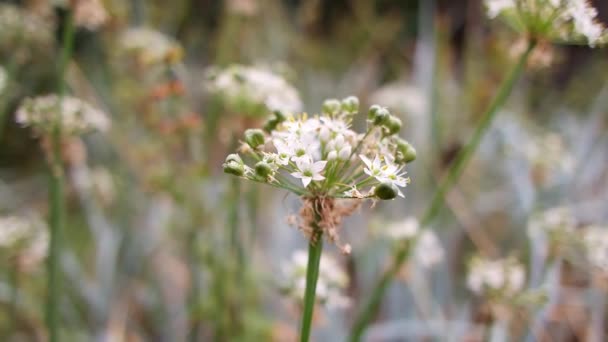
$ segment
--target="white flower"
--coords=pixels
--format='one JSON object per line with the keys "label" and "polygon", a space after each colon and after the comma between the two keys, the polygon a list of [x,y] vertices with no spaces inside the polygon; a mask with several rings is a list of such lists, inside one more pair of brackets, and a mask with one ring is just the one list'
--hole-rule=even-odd
{"label": "white flower", "polygon": [[588,259],[591,265],[604,272],[608,272],[608,227],[602,226],[590,226],[585,228],[584,233],[584,238],[583,238],[585,245]]}
{"label": "white flower", "polygon": [[8,250],[12,253],[20,257],[21,261],[28,265],[35,264],[46,256],[48,247],[48,233],[46,225],[42,220],[35,216],[0,216],[0,248]]}
{"label": "white flower", "polygon": [[538,38],[547,39],[557,42],[566,43],[574,43],[585,42],[592,47],[608,41],[608,32],[603,25],[596,21],[597,10],[591,6],[587,0],[527,0],[523,1],[503,0],[485,0],[488,16],[492,18],[500,16],[517,29]]}
{"label": "white flower", "polygon": [[508,294],[513,294],[519,291],[524,287],[525,279],[525,271],[522,265],[513,258],[489,260],[476,257],[471,262],[467,276],[467,285],[470,290],[479,295],[482,295],[491,290],[493,295],[498,291]]}
{"label": "white flower", "polygon": [[31,126],[42,132],[50,132],[53,128],[57,118],[61,119],[62,132],[69,135],[76,135],[96,130],[104,132],[110,127],[110,121],[104,112],[99,110],[83,100],[70,96],[66,96],[60,97],[54,94],[48,95],[25,99],[17,111],[16,116],[16,121],[23,126]]}
{"label": "white flower", "polygon": [[119,48],[127,52],[133,52],[137,54],[143,64],[151,64],[160,63],[166,61],[169,56],[177,54],[181,54],[182,48],[176,40],[169,36],[161,32],[148,28],[131,28],[121,33],[119,40]]}
{"label": "white flower", "polygon": [[326,178],[321,174],[325,167],[328,161],[321,161],[313,162],[313,158],[308,155],[305,155],[295,160],[297,167],[299,171],[292,173],[293,177],[301,179],[304,187],[308,187],[311,181],[318,181],[323,180]]}
{"label": "white flower", "polygon": [[360,155],[361,160],[363,161],[366,166],[366,168],[364,168],[364,172],[371,177],[375,177],[376,178],[381,177],[382,172],[381,165],[382,167],[381,161],[378,155],[375,156],[373,161],[372,161],[367,157],[364,155]]}
{"label": "white flower", "polygon": [[[320,261],[317,285],[316,298],[320,303],[325,305],[329,308],[342,308],[347,307],[350,303],[350,299],[341,294],[350,282],[348,276],[344,271],[338,262],[328,254],[323,254]],[[308,255],[306,251],[302,250],[295,250],[290,259],[282,265],[282,282],[288,293],[301,302],[304,298]]]}
{"label": "white flower", "polygon": [[547,235],[564,234],[569,233],[575,230],[576,220],[570,208],[566,207],[557,207],[546,210],[543,212],[533,215],[528,224],[528,234],[530,238],[534,239],[539,237],[543,237]]}
{"label": "white flower", "polygon": [[515,2],[512,0],[486,0],[485,2],[487,9],[487,13],[488,17],[492,19],[496,17],[503,11],[507,9],[513,9],[515,6]]}
{"label": "white flower", "polygon": [[428,230],[424,230],[418,238],[416,242],[415,248],[414,255],[415,260],[424,268],[429,268],[439,263],[443,260],[444,256],[444,250],[439,240],[436,235],[432,231]]}
{"label": "white flower", "polygon": [[419,232],[420,228],[418,220],[414,217],[407,217],[404,221],[389,223],[383,231],[383,234],[391,239],[396,240],[402,240],[411,239],[415,237]]}
{"label": "white flower", "polygon": [[[286,81],[283,77],[268,70],[256,67],[240,65],[233,65],[225,69],[210,69],[208,73],[211,75],[206,84],[206,89],[212,94],[221,96],[232,109],[237,112],[243,110],[250,111],[242,114],[254,116],[259,115],[265,115],[269,112],[276,111],[280,111],[286,113],[295,113],[301,110],[302,104],[297,90]],[[257,106],[263,106],[262,110],[252,108]],[[247,104],[244,108],[238,107],[243,104]]]}

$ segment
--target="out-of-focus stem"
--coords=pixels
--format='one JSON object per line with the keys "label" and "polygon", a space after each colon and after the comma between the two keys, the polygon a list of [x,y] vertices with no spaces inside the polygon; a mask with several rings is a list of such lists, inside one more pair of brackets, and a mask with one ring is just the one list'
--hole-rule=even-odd
{"label": "out-of-focus stem", "polygon": [[59,101],[55,115],[54,125],[50,140],[49,172],[50,176],[49,194],[50,210],[49,224],[50,230],[50,236],[49,251],[47,263],[48,271],[48,287],[46,313],[46,321],[50,342],[59,342],[59,317],[61,280],[59,267],[61,244],[64,209],[64,176],[61,158],[62,124],[61,102],[66,91],[65,74],[72,54],[74,35],[74,26],[72,12],[68,11],[66,15],[62,38],[62,48],[57,75]]}
{"label": "out-of-focus stem", "polygon": [[[308,254],[308,261],[306,275],[306,285],[304,299],[304,303],[301,327],[300,341],[305,342],[309,341],[311,332],[313,314],[316,301],[316,290],[319,273],[319,268],[323,245],[322,236],[322,231],[318,224],[320,218],[318,214],[315,214],[315,222],[309,243]],[[316,206],[316,201],[314,205]]]}
{"label": "out-of-focus stem", "polygon": [[[518,61],[502,83],[497,94],[480,120],[469,142],[457,156],[455,161],[449,168],[445,177],[441,182],[421,220],[421,225],[424,227],[434,219],[444,204],[444,196],[459,179],[467,164],[479,145],[484,134],[495,117],[498,111],[512,91],[515,82],[523,72],[530,54],[536,45],[536,41],[530,39],[527,49],[520,57]],[[405,261],[408,254],[408,249],[406,243],[396,251],[390,266],[381,277],[375,286],[370,297],[357,318],[350,337],[350,341],[360,341],[363,333],[377,312],[384,294],[390,282]]]}

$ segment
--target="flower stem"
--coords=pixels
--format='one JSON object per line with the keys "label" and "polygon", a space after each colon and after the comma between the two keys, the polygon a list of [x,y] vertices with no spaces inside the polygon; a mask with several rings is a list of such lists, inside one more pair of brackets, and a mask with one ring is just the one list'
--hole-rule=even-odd
{"label": "flower stem", "polygon": [[66,90],[65,76],[68,64],[72,54],[74,35],[74,26],[72,12],[68,11],[66,15],[62,38],[63,44],[59,62],[57,75],[59,99],[58,108],[51,138],[51,148],[49,161],[50,175],[49,195],[50,207],[50,215],[49,220],[50,234],[49,253],[47,262],[48,274],[48,287],[46,313],[46,321],[50,342],[59,341],[59,316],[61,280],[59,267],[61,244],[61,238],[64,214],[64,187],[63,170],[61,158],[61,151],[62,123],[61,102]]}
{"label": "flower stem", "polygon": [[309,242],[308,261],[306,277],[306,285],[304,299],[304,306],[301,327],[300,342],[308,342],[310,338],[313,314],[316,301],[316,289],[319,272],[320,261],[323,247],[322,232],[318,224],[320,218],[318,214],[315,214],[315,222],[312,235]]}
{"label": "flower stem", "polygon": [[[447,175],[441,182],[421,220],[421,225],[425,226],[434,219],[441,209],[444,203],[444,197],[452,187],[459,179],[467,164],[479,145],[484,134],[495,117],[498,111],[512,91],[515,82],[522,73],[529,57],[536,44],[536,40],[530,40],[527,48],[500,86],[497,94],[480,120],[470,140],[447,171]],[[375,315],[379,308],[383,297],[391,281],[407,258],[408,252],[407,244],[403,244],[397,249],[390,267],[385,271],[375,286],[369,299],[356,319],[349,341],[360,341],[364,331]]]}

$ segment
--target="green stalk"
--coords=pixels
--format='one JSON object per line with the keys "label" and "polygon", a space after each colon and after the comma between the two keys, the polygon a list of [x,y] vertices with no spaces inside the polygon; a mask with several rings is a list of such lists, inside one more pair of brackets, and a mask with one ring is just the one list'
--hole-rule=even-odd
{"label": "green stalk", "polygon": [[[433,220],[440,211],[444,203],[444,197],[459,179],[468,162],[478,147],[484,134],[487,130],[500,108],[511,93],[515,82],[523,72],[527,61],[537,42],[531,39],[527,48],[501,85],[497,94],[480,120],[469,142],[457,156],[454,162],[447,171],[447,175],[441,182],[421,220],[421,226],[426,226]],[[392,264],[384,273],[374,288],[371,296],[356,320],[349,341],[360,341],[364,331],[375,315],[379,308],[383,297],[391,281],[407,258],[408,252],[407,244],[403,244],[396,252]]]}
{"label": "green stalk", "polygon": [[[311,332],[312,321],[316,298],[316,290],[319,273],[319,268],[323,245],[322,236],[322,231],[319,226],[320,216],[315,213],[315,219],[316,221],[313,228],[314,229],[309,243],[308,254],[308,261],[306,275],[306,285],[304,299],[304,304],[301,328],[300,341],[305,342],[309,341]],[[316,202],[314,202],[315,210],[316,212]]]}
{"label": "green stalk", "polygon": [[47,262],[48,272],[48,288],[46,314],[46,321],[50,342],[59,342],[59,316],[61,280],[59,267],[61,244],[61,238],[64,214],[64,184],[61,156],[61,149],[62,123],[60,110],[62,98],[65,94],[66,89],[65,76],[68,64],[72,54],[74,35],[74,26],[72,12],[68,11],[65,21],[65,25],[63,33],[63,44],[57,73],[59,102],[56,118],[51,136],[50,177],[49,199],[50,203],[50,215],[49,220],[50,234],[49,253]]}

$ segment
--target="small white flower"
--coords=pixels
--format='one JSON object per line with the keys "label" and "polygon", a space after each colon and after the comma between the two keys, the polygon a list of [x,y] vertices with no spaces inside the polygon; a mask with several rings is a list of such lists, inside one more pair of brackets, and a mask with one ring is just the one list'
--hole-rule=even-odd
{"label": "small white flower", "polygon": [[380,177],[382,173],[382,169],[381,168],[382,164],[380,159],[377,154],[376,156],[375,156],[373,161],[372,161],[367,157],[364,155],[360,155],[361,160],[363,161],[366,166],[366,168],[364,168],[364,172],[371,177],[375,177],[376,178]]}
{"label": "small white flower", "polygon": [[321,174],[325,167],[328,161],[321,161],[313,162],[312,157],[305,155],[295,160],[297,167],[299,171],[292,173],[293,177],[301,179],[304,187],[308,187],[311,181],[318,181],[323,180],[326,178]]}
{"label": "small white flower", "polygon": [[429,230],[424,230],[418,238],[415,248],[414,255],[415,260],[424,268],[429,268],[438,264],[444,259],[444,250],[440,242],[435,233]]}
{"label": "small white flower", "polygon": [[512,258],[489,260],[476,257],[471,262],[467,276],[467,286],[473,292],[479,295],[483,295],[488,291],[492,291],[491,294],[496,294],[496,291],[502,291],[503,293],[511,295],[522,290],[525,284],[525,271],[522,265],[516,260]]}
{"label": "small white flower", "polygon": [[418,220],[414,217],[408,217],[404,220],[399,222],[395,222],[388,225],[383,231],[384,235],[394,240],[402,240],[411,239],[415,237],[419,232],[420,228]]}

